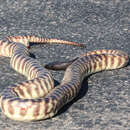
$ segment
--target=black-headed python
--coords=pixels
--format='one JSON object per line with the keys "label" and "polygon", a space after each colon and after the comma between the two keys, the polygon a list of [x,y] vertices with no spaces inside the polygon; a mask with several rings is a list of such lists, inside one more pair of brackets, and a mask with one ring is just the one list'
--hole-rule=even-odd
{"label": "black-headed python", "polygon": [[[73,99],[78,93],[80,89],[82,81],[83,81],[84,77],[96,72],[104,70],[110,70],[119,68],[123,67],[128,64],[129,59],[128,55],[124,52],[117,50],[98,50],[90,52],[85,53],[73,60],[65,64],[63,62],[63,68],[66,69],[63,80],[61,82],[57,87],[54,87],[54,82],[51,73],[46,69],[42,67],[36,59],[31,58],[28,50],[29,42],[40,43],[60,43],[74,45],[79,46],[83,46],[83,44],[78,44],[78,43],[60,40],[54,39],[48,39],[40,38],[33,36],[14,36],[8,37],[6,41],[0,41],[0,56],[11,57],[10,63],[13,68],[20,73],[26,76],[28,80],[24,82],[14,84],[9,86],[5,88],[1,94],[0,101],[0,106],[3,113],[8,117],[14,120],[22,121],[26,121],[39,120],[49,118],[55,115],[61,107]],[[60,65],[58,67],[54,64],[55,65],[51,64],[45,67],[54,69],[59,67]],[[62,69],[62,62],[61,67]]]}

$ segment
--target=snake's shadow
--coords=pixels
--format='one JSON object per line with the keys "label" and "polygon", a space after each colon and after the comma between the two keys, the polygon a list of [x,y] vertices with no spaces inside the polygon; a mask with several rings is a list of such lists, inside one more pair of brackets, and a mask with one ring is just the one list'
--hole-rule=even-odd
{"label": "snake's shadow", "polygon": [[130,59],[129,57],[129,61],[127,66],[130,66]]}
{"label": "snake's shadow", "polygon": [[[81,86],[80,90],[78,94],[72,101],[68,103],[60,109],[56,115],[57,116],[65,112],[65,110],[66,112],[68,108],[74,103],[85,96],[88,90],[88,77],[84,78],[84,79]],[[56,83],[57,85],[57,82]]]}

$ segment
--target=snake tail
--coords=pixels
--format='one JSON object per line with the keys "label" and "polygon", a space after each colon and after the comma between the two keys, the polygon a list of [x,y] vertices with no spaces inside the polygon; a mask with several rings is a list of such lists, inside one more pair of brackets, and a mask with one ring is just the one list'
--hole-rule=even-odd
{"label": "snake tail", "polygon": [[30,36],[29,35],[25,36],[11,36],[7,37],[7,40],[13,42],[19,43],[23,43],[25,46],[30,47],[30,43],[38,43],[43,44],[41,43],[46,44],[54,44],[52,43],[60,44],[75,45],[73,46],[85,47],[85,45],[81,43],[79,43],[63,40],[50,38],[46,38],[34,36]]}

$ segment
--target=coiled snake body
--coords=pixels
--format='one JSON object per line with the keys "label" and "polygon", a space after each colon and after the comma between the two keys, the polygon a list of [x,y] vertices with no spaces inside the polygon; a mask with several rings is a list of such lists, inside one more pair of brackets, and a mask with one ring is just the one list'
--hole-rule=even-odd
{"label": "coiled snake body", "polygon": [[54,116],[58,111],[61,107],[73,99],[78,93],[83,79],[90,74],[100,71],[104,70],[108,70],[115,69],[123,67],[127,64],[129,59],[127,54],[121,51],[115,50],[98,50],[82,54],[82,55],[71,63],[67,68],[65,72],[64,78],[58,86],[54,88],[54,82],[51,74],[45,68],[41,67],[37,60],[31,58],[27,47],[29,47],[29,42],[38,42],[55,43],[53,42],[59,43],[76,45],[78,46],[82,46],[82,44],[78,44],[73,42],[69,42],[61,40],[51,39],[46,39],[28,36],[24,37],[21,36],[17,37],[9,37],[6,42],[0,41],[0,55],[2,56],[11,57],[10,63],[13,68],[20,73],[26,76],[28,80],[24,82],[14,84],[9,86],[5,88],[1,94],[0,102],[0,106],[3,113],[8,117],[15,120],[23,121],[27,121],[45,119]]}

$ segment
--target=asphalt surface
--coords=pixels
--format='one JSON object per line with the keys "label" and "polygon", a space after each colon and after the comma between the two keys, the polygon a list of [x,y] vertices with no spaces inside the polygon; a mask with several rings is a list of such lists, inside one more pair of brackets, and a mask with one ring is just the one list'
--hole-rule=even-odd
{"label": "asphalt surface", "polygon": [[[21,0],[0,0],[0,38],[1,40],[10,35],[31,35],[42,36],[48,38],[55,38],[77,42],[85,44],[86,48],[82,48],[63,45],[50,45],[34,46],[31,50],[42,65],[52,61],[62,61],[70,59],[84,52],[99,49],[117,49],[122,50],[130,54],[130,37],[127,36],[130,32],[129,27],[130,19],[129,14],[130,8],[130,4],[129,0],[66,0]],[[58,115],[50,119],[34,122],[19,122],[11,120],[4,116],[0,109],[0,130],[45,130],[43,129],[52,130],[58,130],[56,129],[65,130],[130,130],[130,64],[127,67],[117,70],[101,72],[93,75],[84,81],[82,88],[77,98],[63,108],[58,114]],[[0,92],[10,84],[26,80],[25,77],[20,75],[11,68],[9,64],[9,58],[1,57],[0,60]],[[60,82],[64,75],[64,71],[54,72],[56,71],[51,71],[55,79]]]}

